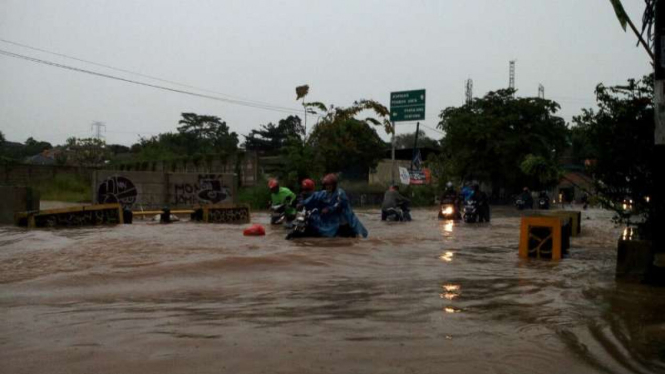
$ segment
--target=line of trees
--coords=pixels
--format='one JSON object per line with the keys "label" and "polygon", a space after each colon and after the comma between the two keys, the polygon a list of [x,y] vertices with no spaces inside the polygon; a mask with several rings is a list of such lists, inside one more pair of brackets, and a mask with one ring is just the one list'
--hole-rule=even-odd
{"label": "line of trees", "polygon": [[553,101],[539,98],[520,98],[515,96],[515,90],[503,89],[490,92],[481,98],[474,98],[471,102],[458,107],[448,107],[441,112],[438,127],[446,133],[442,141],[444,155],[438,160],[443,164],[443,168],[449,176],[464,181],[474,180],[491,184],[495,189],[501,188],[512,192],[519,191],[523,185],[535,188],[548,188],[559,181],[557,169],[558,160],[567,146],[568,129],[563,119],[556,115],[560,108],[559,104]]}
{"label": "line of trees", "polygon": [[[637,211],[648,211],[648,198],[653,192],[653,76],[646,76],[639,80],[629,79],[625,85],[607,87],[601,83],[596,87],[597,110],[586,109],[568,125],[558,114],[560,107],[555,101],[540,98],[520,97],[511,88],[492,91],[463,105],[448,107],[440,112],[438,127],[446,134],[439,141],[419,133],[419,146],[440,149],[426,164],[442,182],[449,180],[485,182],[507,193],[515,193],[525,185],[535,189],[545,189],[559,183],[561,172],[559,162],[564,152],[569,152],[578,164],[592,160],[587,169],[596,179],[595,191],[601,194],[610,207],[626,198],[631,199]],[[298,98],[314,123],[307,132],[300,116],[290,116],[251,130],[242,144],[237,133],[231,131],[227,123],[217,116],[183,112],[176,131],[142,139],[130,148],[117,145],[108,146],[98,139],[68,139],[67,143],[59,147],[67,163],[85,166],[100,166],[119,153],[131,154],[131,161],[153,161],[233,153],[242,148],[280,157],[282,167],[274,173],[288,184],[295,185],[304,178],[319,177],[328,172],[343,172],[345,176],[366,180],[367,174],[385,155],[390,145],[382,140],[377,130],[382,128],[388,135],[393,131],[387,108],[376,101],[361,100],[346,108],[306,101],[307,92],[301,89]],[[19,147],[8,143],[0,132],[0,156],[4,160],[19,160],[54,147],[50,144],[30,138]],[[399,148],[412,148],[415,134],[402,134],[395,139]],[[369,113],[374,116],[360,117]]]}

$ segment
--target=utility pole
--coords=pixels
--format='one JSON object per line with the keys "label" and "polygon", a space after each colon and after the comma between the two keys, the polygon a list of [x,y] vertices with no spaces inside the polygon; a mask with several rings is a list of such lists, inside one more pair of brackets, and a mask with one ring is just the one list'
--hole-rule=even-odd
{"label": "utility pole", "polygon": [[417,154],[418,150],[417,148],[419,132],[419,122],[417,122],[417,124],[414,142],[414,146],[412,158],[411,163],[411,168],[409,169],[413,170],[414,163],[414,159]]}
{"label": "utility pole", "polygon": [[395,122],[393,120],[392,125],[392,132],[391,145],[392,143],[391,152],[391,158],[392,162],[391,171],[391,178],[392,180],[391,185],[395,185],[395,145],[396,147],[395,140],[395,130],[396,130],[395,126]]}
{"label": "utility pole", "polygon": [[103,127],[105,133],[106,129],[106,125],[102,122],[96,121],[91,124],[91,128],[94,132],[94,137],[100,141],[102,137],[101,132],[102,134],[102,129]]}
{"label": "utility pole", "polygon": [[472,103],[473,99],[473,83],[472,79],[469,78],[466,82],[465,98],[465,102],[468,106]]}
{"label": "utility pole", "polygon": [[509,63],[509,88],[514,90],[515,88],[515,60],[511,60]]}
{"label": "utility pole", "polygon": [[539,84],[538,89],[538,98],[544,99],[545,97],[545,90],[543,85],[541,84]]}
{"label": "utility pole", "polygon": [[665,227],[665,174],[663,170],[662,162],[665,158],[665,54],[663,49],[665,48],[665,2],[656,0],[655,11],[654,49],[655,55],[654,72],[655,77],[654,82],[654,111],[655,117],[654,148],[654,153],[652,161],[652,169],[654,176],[654,194],[652,202],[653,206],[652,211],[653,216],[652,222],[653,244],[656,253],[665,253],[665,236],[662,232],[663,227]]}

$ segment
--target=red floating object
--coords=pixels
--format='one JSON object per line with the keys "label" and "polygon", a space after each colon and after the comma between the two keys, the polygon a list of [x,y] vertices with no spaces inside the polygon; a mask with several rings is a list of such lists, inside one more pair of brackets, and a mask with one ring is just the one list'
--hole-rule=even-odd
{"label": "red floating object", "polygon": [[261,236],[265,235],[265,230],[263,226],[259,224],[254,224],[248,228],[243,231],[243,235],[248,236]]}

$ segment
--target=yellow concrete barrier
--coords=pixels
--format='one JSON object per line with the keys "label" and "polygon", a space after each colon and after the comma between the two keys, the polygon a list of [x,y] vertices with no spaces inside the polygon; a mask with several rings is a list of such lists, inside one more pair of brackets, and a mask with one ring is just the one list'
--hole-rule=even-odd
{"label": "yellow concrete barrier", "polygon": [[[152,210],[148,211],[131,211],[134,216],[148,215],[149,216],[159,215],[163,213],[165,211],[161,210]],[[175,215],[182,214],[191,214],[195,212],[195,210],[193,209],[182,209],[180,210],[170,210],[170,213]]]}
{"label": "yellow concrete barrier", "polygon": [[206,205],[202,206],[203,212],[203,221],[209,223],[231,223],[235,224],[250,223],[250,210],[248,205],[244,204],[219,204],[217,205]]}
{"label": "yellow concrete barrier", "polygon": [[560,217],[532,216],[524,216],[521,221],[521,225],[519,249],[519,256],[523,258],[533,257],[538,258],[545,258],[557,260],[561,259],[565,248],[562,239],[562,222]]}
{"label": "yellow concrete barrier", "polygon": [[[250,211],[249,206],[245,204],[221,203],[222,204],[204,205],[199,205],[195,206],[191,209],[170,210],[168,213],[178,215],[189,214],[192,221],[199,221],[209,223],[250,223]],[[151,210],[149,211],[132,211],[133,215],[138,216],[147,216],[162,215],[165,210]]]}
{"label": "yellow concrete barrier", "polygon": [[571,236],[579,236],[581,233],[581,211],[563,210],[553,210],[551,211],[545,211],[543,212],[545,215],[556,216],[568,219],[570,219],[571,225]]}
{"label": "yellow concrete barrier", "polygon": [[123,214],[121,205],[116,203],[112,204],[102,204],[86,206],[80,206],[56,209],[25,212],[20,212],[15,215],[15,223],[20,226],[26,226],[30,228],[43,227],[61,227],[84,226],[103,224],[123,224]]}

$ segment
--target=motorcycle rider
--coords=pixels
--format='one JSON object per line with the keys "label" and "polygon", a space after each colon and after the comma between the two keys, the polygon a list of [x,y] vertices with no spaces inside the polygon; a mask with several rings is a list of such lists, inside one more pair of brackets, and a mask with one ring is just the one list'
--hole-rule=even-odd
{"label": "motorcycle rider", "polygon": [[[446,188],[440,198],[439,204],[440,202],[441,207],[439,208],[444,209],[444,206],[453,205],[453,219],[461,219],[461,204],[463,200],[463,196],[457,193],[456,189],[454,189],[452,181],[446,182]],[[442,209],[439,213],[439,219],[444,218]]]}
{"label": "motorcycle rider", "polygon": [[311,196],[315,191],[315,182],[311,179],[307,178],[309,179],[304,179],[301,183],[301,190],[297,200],[299,205],[305,200]]}
{"label": "motorcycle rider", "polygon": [[488,197],[484,192],[480,190],[479,184],[474,184],[472,187],[472,193],[469,199],[474,200],[478,203],[478,222],[490,222],[490,212],[489,201]]}
{"label": "motorcycle rider", "polygon": [[315,193],[315,182],[311,179],[304,179],[301,183],[301,188],[300,193],[297,198],[297,202],[296,209],[298,212],[296,216],[295,225],[298,225],[298,214],[304,214],[304,216],[306,227],[302,231],[293,226],[291,227],[291,231],[287,234],[286,239],[288,240],[301,237],[316,237],[320,236],[317,230],[311,225],[307,223],[313,218],[310,218],[313,213],[315,215],[319,212],[300,212],[304,207],[303,202]]}
{"label": "motorcycle rider", "polygon": [[446,188],[441,196],[440,201],[442,203],[452,203],[456,205],[457,205],[458,197],[457,191],[453,188],[453,183],[449,181],[446,185]]}
{"label": "motorcycle rider", "polygon": [[354,213],[351,207],[346,194],[341,188],[338,188],[338,180],[336,174],[329,174],[324,177],[322,182],[324,190],[313,193],[310,197],[303,201],[303,204],[307,210],[317,209],[318,214],[310,216],[310,224],[315,228],[319,235],[326,237],[331,237],[340,236],[345,237],[368,236],[368,231],[359,220]]}
{"label": "motorcycle rider", "polygon": [[463,199],[464,202],[468,201],[471,196],[472,196],[473,192],[473,191],[472,187],[471,187],[465,183],[465,185],[463,186],[460,194]]}
{"label": "motorcycle rider", "polygon": [[294,219],[296,214],[296,211],[293,205],[296,200],[296,195],[289,189],[285,187],[280,187],[278,180],[273,178],[268,181],[268,186],[270,190],[271,194],[270,193],[271,201],[269,202],[269,206],[284,205],[286,220],[290,221]]}
{"label": "motorcycle rider", "polygon": [[520,198],[523,202],[525,208],[533,209],[533,198],[530,191],[528,187],[524,187],[523,190],[522,195],[521,193]]}
{"label": "motorcycle rider", "polygon": [[[550,204],[550,199],[546,191],[541,191],[539,194],[539,207],[548,208],[549,208]],[[543,202],[541,205],[541,201]]]}
{"label": "motorcycle rider", "polygon": [[403,221],[411,221],[409,209],[410,200],[400,194],[398,185],[393,185],[385,192],[382,204],[381,220],[384,221],[387,219],[388,214],[388,210],[392,208],[401,208],[403,215]]}

